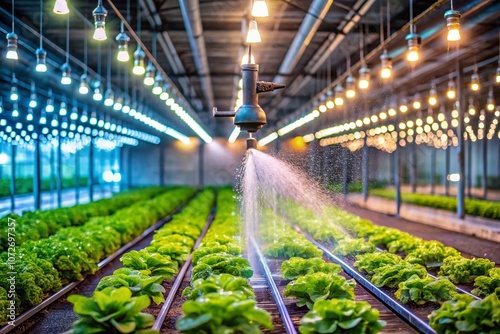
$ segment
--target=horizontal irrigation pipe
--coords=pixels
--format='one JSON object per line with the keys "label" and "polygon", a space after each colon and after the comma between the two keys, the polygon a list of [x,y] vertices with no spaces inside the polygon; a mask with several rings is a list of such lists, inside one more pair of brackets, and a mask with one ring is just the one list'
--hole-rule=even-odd
{"label": "horizontal irrigation pipe", "polygon": [[[85,276],[82,280],[70,283],[63,288],[46,299],[40,304],[26,311],[16,318],[15,322],[16,326],[5,325],[0,330],[0,334],[5,334],[17,328],[21,324],[56,301],[63,296],[68,293],[77,286],[84,281],[86,277]],[[147,229],[139,236],[125,245],[102,261],[98,263],[99,270],[108,265],[112,261],[127,252],[131,248],[144,239],[156,230],[170,221],[175,214],[181,211],[184,207],[194,196],[191,196],[186,202],[182,204],[164,218],[159,221],[154,225]]]}
{"label": "horizontal irrigation pipe", "polygon": [[260,263],[263,270],[272,293],[274,299],[277,305],[278,310],[283,321],[284,326],[287,334],[297,334],[295,327],[279,290],[273,278],[272,279],[272,274],[260,249],[259,246],[253,237],[251,239],[251,244],[258,257]]}
{"label": "horizontal irrigation pipe", "polygon": [[425,334],[437,334],[428,323],[420,318],[391,296],[379,288],[374,285],[365,277],[358,272],[347,263],[331,252],[323,245],[319,243],[296,225],[294,227],[298,232],[302,234],[317,247],[323,251],[325,255],[333,261],[341,265],[341,266],[346,273],[352,277],[381,301],[407,321],[418,331]]}
{"label": "horizontal irrigation pipe", "polygon": [[201,243],[213,221],[215,214],[215,206],[212,210],[212,212],[208,218],[206,224],[204,228],[193,247],[192,251],[186,261],[183,265],[176,278],[173,285],[170,290],[152,328],[154,330],[160,330],[169,311],[173,302],[177,292],[180,287],[185,276],[192,262],[193,251],[197,249]]}

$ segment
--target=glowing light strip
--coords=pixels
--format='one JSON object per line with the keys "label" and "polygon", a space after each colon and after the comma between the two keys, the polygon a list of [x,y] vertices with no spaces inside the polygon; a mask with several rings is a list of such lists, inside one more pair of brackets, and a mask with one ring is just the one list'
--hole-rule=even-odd
{"label": "glowing light strip", "polygon": [[229,143],[234,143],[240,134],[241,130],[240,131],[240,127],[236,126],[233,130],[228,139]]}
{"label": "glowing light strip", "polygon": [[181,133],[176,130],[172,129],[174,128],[167,127],[167,128],[165,131],[166,134],[186,144],[190,143],[190,138]]}
{"label": "glowing light strip", "polygon": [[175,103],[168,107],[189,126],[205,143],[211,143],[213,139],[184,109],[184,108],[176,103]]}
{"label": "glowing light strip", "polygon": [[320,114],[318,110],[314,110],[314,111],[299,119],[285,126],[278,130],[279,137],[280,136],[282,136],[304,125],[305,124],[310,122],[319,116]]}
{"label": "glowing light strip", "polygon": [[270,134],[263,138],[258,141],[258,145],[260,146],[264,146],[270,143],[278,138],[279,136],[277,132],[274,132]]}

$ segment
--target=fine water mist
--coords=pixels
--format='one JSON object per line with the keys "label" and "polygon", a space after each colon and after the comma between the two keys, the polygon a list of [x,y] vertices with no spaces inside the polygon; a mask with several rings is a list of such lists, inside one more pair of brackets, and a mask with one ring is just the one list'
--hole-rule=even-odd
{"label": "fine water mist", "polygon": [[[268,209],[279,215],[286,210],[285,206],[291,202],[299,203],[303,207],[314,211],[317,216],[326,216],[326,206],[333,204],[332,198],[325,193],[321,186],[300,169],[286,162],[254,149],[249,149],[243,161],[239,181],[239,189],[242,215],[245,226],[245,238],[257,235],[262,213]],[[274,223],[266,221],[266,225]]]}

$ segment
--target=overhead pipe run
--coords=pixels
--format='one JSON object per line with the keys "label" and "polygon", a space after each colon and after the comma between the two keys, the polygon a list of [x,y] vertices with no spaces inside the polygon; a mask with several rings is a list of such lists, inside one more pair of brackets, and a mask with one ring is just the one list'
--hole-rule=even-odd
{"label": "overhead pipe run", "polygon": [[209,108],[214,107],[215,106],[213,90],[208,62],[208,58],[205,43],[199,5],[199,1],[195,0],[180,0],[179,2],[183,19],[191,48],[196,68],[201,81],[202,88]]}
{"label": "overhead pipe run", "polygon": [[283,82],[287,80],[286,76],[291,74],[307,48],[333,3],[333,0],[313,0],[306,15],[299,28],[282,62],[277,75],[273,79],[274,82]]}

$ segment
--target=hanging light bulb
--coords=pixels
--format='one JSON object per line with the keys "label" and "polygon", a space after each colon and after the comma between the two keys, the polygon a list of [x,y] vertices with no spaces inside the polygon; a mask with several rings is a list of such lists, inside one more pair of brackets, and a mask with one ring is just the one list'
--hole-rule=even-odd
{"label": "hanging light bulb", "polygon": [[3,100],[1,96],[0,97],[0,114],[3,113]]}
{"label": "hanging light bulb", "polygon": [[366,89],[369,87],[370,77],[370,71],[364,62],[361,68],[360,67],[359,74],[358,85],[360,89]]}
{"label": "hanging light bulb", "polygon": [[82,123],[86,123],[88,120],[87,110],[83,110],[82,114],[80,118],[80,120]]}
{"label": "hanging light bulb", "polygon": [[414,109],[420,109],[421,107],[421,98],[419,93],[416,93],[413,100],[412,105]]}
{"label": "hanging light bulb", "polygon": [[45,108],[46,112],[48,112],[50,113],[54,111],[54,106],[52,98],[52,92],[50,89],[48,95],[47,103]]}
{"label": "hanging light bulb", "polygon": [[331,110],[332,109],[335,107],[334,98],[335,100],[334,92],[331,91],[333,90],[329,90],[327,94],[327,96],[326,107]]}
{"label": "hanging light bulb", "polygon": [[113,108],[116,111],[118,111],[122,109],[123,105],[123,98],[120,96],[119,96],[114,103]]}
{"label": "hanging light bulb", "polygon": [[468,99],[470,100],[469,101],[468,112],[470,116],[472,116],[476,115],[476,110],[474,105],[474,101],[472,97]]}
{"label": "hanging light bulb", "polygon": [[252,7],[252,11],[251,13],[253,17],[269,17],[268,8],[265,0],[254,0],[253,6]]}
{"label": "hanging light bulb", "polygon": [[255,59],[253,55],[251,55],[250,59],[250,63],[248,60],[248,54],[244,54],[242,58],[241,65],[247,64],[252,63],[250,64],[255,64]]}
{"label": "hanging light bulb", "polygon": [[261,41],[260,32],[259,34],[257,23],[255,19],[254,19],[250,21],[249,27],[246,39],[246,43],[249,44],[260,43]]}
{"label": "hanging light bulb", "polygon": [[59,114],[59,115],[63,116],[67,115],[67,109],[66,104],[63,100],[60,105]]}
{"label": "hanging light bulb", "polygon": [[343,98],[344,94],[344,90],[341,84],[339,83],[335,88],[335,97],[334,101],[336,106],[341,106],[344,104],[344,100]]}
{"label": "hanging light bulb", "polygon": [[12,117],[16,118],[19,117],[18,103],[17,102],[13,104]]}
{"label": "hanging light bulb", "polygon": [[495,81],[498,85],[500,82],[500,58],[498,64],[496,71],[495,80]]}
{"label": "hanging light bulb", "polygon": [[156,70],[152,63],[150,62],[147,67],[145,76],[144,80],[144,84],[147,86],[150,86],[154,85],[155,81],[155,74]]}
{"label": "hanging light bulb", "polygon": [[123,105],[121,109],[122,112],[125,113],[129,113],[130,109],[130,100],[128,96],[125,96],[124,100],[123,98]]}
{"label": "hanging light bulb", "polygon": [[54,114],[51,122],[51,126],[53,127],[57,127],[59,123],[58,120],[57,115]]}
{"label": "hanging light bulb", "polygon": [[94,110],[91,114],[91,116],[89,122],[92,125],[96,125],[97,123],[97,115],[95,111]]}
{"label": "hanging light bulb", "polygon": [[73,106],[72,109],[70,116],[70,119],[73,120],[77,120],[78,118],[78,108],[75,106]]}
{"label": "hanging light bulb", "polygon": [[19,97],[19,94],[17,86],[17,80],[15,79],[14,78],[10,92],[10,100],[16,102],[14,101],[18,101]]}
{"label": "hanging light bulb", "polygon": [[103,97],[101,89],[101,83],[98,81],[96,81],[94,85],[93,100],[96,101],[100,101],[104,98]]}
{"label": "hanging light bulb", "polygon": [[79,92],[80,94],[85,95],[89,93],[89,87],[87,77],[87,75],[83,74],[81,77],[80,81]]}
{"label": "hanging light bulb", "polygon": [[53,10],[54,13],[63,15],[69,13],[69,10],[68,5],[66,0],[56,0],[55,3]]}
{"label": "hanging light bulb", "polygon": [[35,71],[40,72],[42,73],[47,71],[46,58],[47,52],[42,48],[38,48],[35,53],[36,57],[36,66]]}
{"label": "hanging light bulb", "polygon": [[355,83],[355,79],[352,75],[350,73],[346,80],[346,97],[350,99],[354,98],[356,96]]}
{"label": "hanging light bulb", "polygon": [[160,95],[160,99],[164,101],[165,101],[170,97],[168,91],[168,86],[166,83],[163,87],[162,93]]}
{"label": "hanging light bulb", "polygon": [[105,96],[104,105],[109,107],[113,106],[114,102],[114,94],[111,88],[108,88],[105,93]]}
{"label": "hanging light bulb", "polygon": [[471,90],[476,92],[479,91],[480,87],[479,77],[477,73],[477,68],[472,75],[471,77],[470,88]]}
{"label": "hanging light bulb", "polygon": [[17,51],[18,47],[18,35],[13,32],[6,34],[7,44],[7,48],[6,59],[16,60],[18,59],[18,55]]}
{"label": "hanging light bulb", "polygon": [[392,75],[392,59],[388,54],[386,49],[385,48],[383,53],[380,57],[381,61],[381,77],[384,79],[389,79]]}
{"label": "hanging light bulb", "polygon": [[162,93],[163,89],[163,84],[164,80],[161,74],[158,72],[155,78],[154,86],[152,90],[152,93],[155,95],[159,95]]}
{"label": "hanging light bulb", "polygon": [[29,122],[31,122],[33,119],[33,110],[34,109],[30,108],[29,107],[28,112],[26,116],[26,120]]}
{"label": "hanging light bulb", "polygon": [[36,108],[38,104],[37,101],[37,97],[35,89],[35,85],[34,82],[32,82],[31,87],[31,92],[29,106],[31,108]]}
{"label": "hanging light bulb", "polygon": [[71,74],[71,68],[70,66],[67,62],[63,64],[61,68],[62,73],[61,82],[62,85],[69,85],[72,83]]}
{"label": "hanging light bulb", "polygon": [[446,18],[447,30],[448,28],[447,39],[449,41],[459,41],[461,37],[460,34],[460,18],[461,16],[460,12],[453,9],[449,9],[451,10],[446,11],[444,15],[445,20]]}
{"label": "hanging light bulb", "polygon": [[429,93],[428,102],[430,106],[434,106],[437,104],[438,100],[437,96],[437,92],[435,83],[433,83]]}
{"label": "hanging light bulb", "polygon": [[405,39],[407,40],[408,46],[407,60],[411,62],[415,62],[419,60],[419,51],[421,42],[421,38],[419,34],[413,33],[409,33],[406,37]]}
{"label": "hanging light bulb", "polygon": [[116,40],[118,44],[118,47],[117,60],[121,62],[125,62],[129,61],[130,57],[128,51],[128,42],[130,41],[130,37],[123,31],[123,22],[122,25],[122,31],[117,35]]}
{"label": "hanging light bulb", "polygon": [[144,61],[145,55],[140,46],[139,47],[139,44],[137,49],[134,53],[134,62],[133,73],[136,75],[143,75],[145,72]]}
{"label": "hanging light bulb", "polygon": [[399,109],[401,113],[406,113],[408,111],[407,100],[405,99],[404,98],[401,102]]}
{"label": "hanging light bulb", "polygon": [[98,0],[98,6],[94,9],[92,13],[94,17],[95,23],[95,30],[93,36],[94,39],[99,41],[106,40],[107,38],[105,28],[105,20],[107,15],[107,11],[102,5],[102,0]]}
{"label": "hanging light bulb", "polygon": [[39,120],[39,124],[46,124],[46,116],[45,111],[42,110]]}
{"label": "hanging light bulb", "polygon": [[492,90],[491,86],[488,94],[487,103],[486,107],[488,111],[493,111],[495,108],[495,101],[493,93],[493,88]]}
{"label": "hanging light bulb", "polygon": [[447,95],[448,99],[452,100],[456,98],[456,89],[455,84],[453,80],[450,75],[450,78],[448,84]]}

